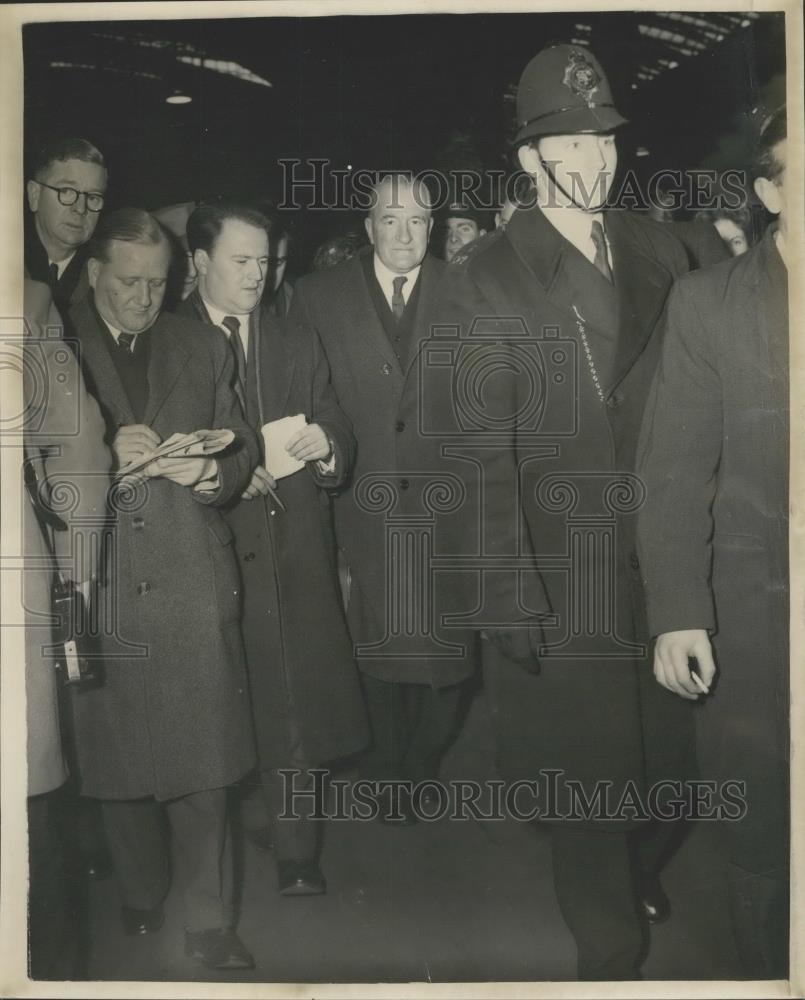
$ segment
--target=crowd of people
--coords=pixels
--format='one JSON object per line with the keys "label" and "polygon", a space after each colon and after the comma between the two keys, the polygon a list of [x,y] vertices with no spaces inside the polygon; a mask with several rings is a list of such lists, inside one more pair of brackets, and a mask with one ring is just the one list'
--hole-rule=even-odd
{"label": "crowd of people", "polygon": [[[788,956],[787,349],[785,109],[772,115],[759,135],[753,187],[772,223],[756,238],[742,215],[667,223],[607,206],[622,118],[595,55],[571,44],[540,51],[523,71],[517,95],[516,160],[535,197],[480,211],[465,201],[450,202],[436,243],[431,196],[422,180],[400,172],[378,177],[364,231],[335,236],[318,249],[311,274],[288,280],[289,226],[271,204],[227,201],[105,211],[108,175],[104,154],[84,139],[58,139],[42,150],[27,179],[26,314],[29,345],[49,376],[44,415],[26,438],[27,556],[49,555],[53,569],[32,574],[25,607],[41,616],[51,607],[50,575],[71,598],[73,633],[57,648],[32,613],[26,643],[30,869],[30,959],[33,978],[76,978],[69,870],[81,878],[115,874],[127,934],[158,934],[172,883],[183,897],[186,954],[215,970],[249,969],[255,960],[238,934],[232,848],[233,795],[250,837],[276,858],[277,892],[288,896],[326,893],[313,789],[317,772],[349,757],[372,792],[374,819],[408,825],[439,801],[439,760],[461,723],[467,685],[480,671],[505,782],[552,778],[552,804],[539,818],[550,828],[556,900],[577,947],[581,980],[636,980],[647,926],[673,916],[659,876],[682,816],[642,807],[657,790],[709,786],[711,814],[730,804],[726,785],[738,781],[744,808],[736,821],[720,821],[735,937],[749,978],[786,978]],[[617,814],[577,813],[604,789]],[[67,670],[69,639],[77,641],[78,676]]]}

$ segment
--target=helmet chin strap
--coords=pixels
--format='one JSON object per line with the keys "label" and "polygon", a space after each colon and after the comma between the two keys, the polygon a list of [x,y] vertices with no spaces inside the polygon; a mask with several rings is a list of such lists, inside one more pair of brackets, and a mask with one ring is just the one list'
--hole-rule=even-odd
{"label": "helmet chin strap", "polygon": [[535,148],[540,163],[548,176],[554,185],[568,200],[573,206],[586,213],[595,214],[603,210],[606,203],[606,198],[598,206],[592,207],[578,203],[566,189],[559,182],[554,173],[543,158],[539,150]]}

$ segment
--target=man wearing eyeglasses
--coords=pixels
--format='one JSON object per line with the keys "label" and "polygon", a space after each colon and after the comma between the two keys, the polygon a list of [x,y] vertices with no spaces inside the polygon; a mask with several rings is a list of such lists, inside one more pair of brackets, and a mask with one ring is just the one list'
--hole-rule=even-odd
{"label": "man wearing eyeglasses", "polygon": [[103,155],[94,145],[81,138],[65,138],[48,143],[38,151],[26,189],[30,217],[27,221],[25,236],[25,268],[32,279],[46,283],[51,289],[55,303],[63,315],[84,297],[88,288],[85,247],[94,232],[104,203],[108,174]]}

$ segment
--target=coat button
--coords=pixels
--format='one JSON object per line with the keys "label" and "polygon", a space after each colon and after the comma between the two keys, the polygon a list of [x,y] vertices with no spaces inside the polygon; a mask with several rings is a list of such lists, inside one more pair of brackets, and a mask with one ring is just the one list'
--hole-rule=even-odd
{"label": "coat button", "polygon": [[613,393],[607,400],[607,406],[611,409],[616,409],[620,406],[623,401],[623,396],[619,393]]}
{"label": "coat button", "polygon": [[634,570],[638,570],[640,565],[638,556],[633,551],[630,555],[629,560],[631,568]]}
{"label": "coat button", "polygon": [[133,529],[138,531],[142,530],[145,524],[144,518],[140,516],[135,516],[132,520]]}
{"label": "coat button", "polygon": [[138,595],[143,596],[151,591],[151,586],[149,582],[145,581],[138,584],[137,589]]}
{"label": "coat button", "polygon": [[399,484],[401,489],[403,490],[407,490],[408,489],[410,484],[408,480],[406,479],[401,479]]}
{"label": "coat button", "polygon": [[397,421],[395,427],[397,432],[401,432],[404,431],[405,427],[405,422],[400,420],[401,421]]}
{"label": "coat button", "polygon": [[388,363],[384,363],[381,370],[383,374],[387,376],[391,374],[392,368]]}
{"label": "coat button", "polygon": [[248,561],[247,562],[251,561],[255,559],[255,553],[253,552],[249,552],[244,555],[244,561]]}

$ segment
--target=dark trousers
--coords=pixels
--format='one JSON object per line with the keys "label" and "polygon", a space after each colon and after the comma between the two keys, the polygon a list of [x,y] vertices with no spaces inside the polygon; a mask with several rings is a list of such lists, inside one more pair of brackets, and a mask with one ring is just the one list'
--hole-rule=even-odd
{"label": "dark trousers", "polygon": [[558,824],[551,828],[554,886],[562,915],[576,942],[578,954],[578,979],[586,981],[635,979],[646,944],[645,918],[639,912],[639,889],[641,877],[656,875],[658,864],[670,837],[675,831],[672,824],[656,824],[650,835],[600,829],[578,829],[566,824]]}
{"label": "dark trousers", "polygon": [[233,922],[233,879],[231,839],[226,810],[227,798],[226,788],[195,793],[166,802],[145,799],[132,801],[103,801],[103,812],[108,845],[118,883],[123,905],[137,909],[154,909],[164,901],[171,884],[170,857],[166,825],[174,841],[177,870],[173,873],[175,881],[182,886],[185,926],[191,931],[231,927]]}
{"label": "dark trousers", "polygon": [[32,979],[71,980],[80,974],[78,966],[81,940],[84,936],[86,915],[82,890],[74,868],[68,865],[54,806],[58,792],[28,798],[29,888],[28,908],[29,954],[30,975]]}
{"label": "dark trousers", "polygon": [[462,709],[464,684],[456,684],[438,690],[424,684],[383,681],[362,672],[361,681],[373,738],[372,746],[362,759],[360,769],[362,778],[373,781],[390,780],[407,780],[415,783],[436,778],[440,761],[456,730]]}
{"label": "dark trousers", "polygon": [[788,870],[761,874],[748,871],[729,862],[727,866],[729,900],[733,930],[745,975],[750,979],[787,979],[789,974],[789,887]]}

